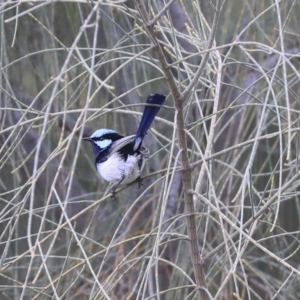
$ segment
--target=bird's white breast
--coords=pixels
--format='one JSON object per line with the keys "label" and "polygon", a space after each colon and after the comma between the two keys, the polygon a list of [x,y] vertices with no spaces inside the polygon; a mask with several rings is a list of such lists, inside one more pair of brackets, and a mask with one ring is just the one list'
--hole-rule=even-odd
{"label": "bird's white breast", "polygon": [[128,184],[138,178],[140,175],[145,163],[144,157],[142,164],[140,169],[138,163],[141,158],[141,155],[129,155],[125,162],[118,153],[114,153],[104,162],[97,165],[97,169],[102,178],[109,182],[118,183],[124,176],[124,180],[122,181],[122,185]]}

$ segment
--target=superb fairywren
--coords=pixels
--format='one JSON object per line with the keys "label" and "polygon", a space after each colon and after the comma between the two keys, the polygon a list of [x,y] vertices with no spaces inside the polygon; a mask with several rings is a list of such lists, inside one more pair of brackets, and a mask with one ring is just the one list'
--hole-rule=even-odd
{"label": "superb fairywren", "polygon": [[150,154],[149,150],[142,145],[143,140],[161,106],[165,102],[166,96],[158,94],[153,94],[147,97],[146,104],[151,104],[146,106],[145,106],[143,114],[136,134],[125,137],[119,134],[115,130],[109,129],[101,129],[97,130],[89,137],[82,138],[90,142],[91,142],[95,157],[95,163],[97,170],[101,177],[107,181],[115,184],[112,193],[112,197],[115,198],[115,189],[121,184],[127,184],[135,180],[141,185],[142,181],[140,176],[146,160],[149,158]]}

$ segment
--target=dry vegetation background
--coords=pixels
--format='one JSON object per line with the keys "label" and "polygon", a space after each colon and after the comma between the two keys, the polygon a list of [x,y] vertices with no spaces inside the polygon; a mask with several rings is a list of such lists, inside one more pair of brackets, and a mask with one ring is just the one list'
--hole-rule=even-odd
{"label": "dry vegetation background", "polygon": [[[134,0],[122,1],[7,1],[0,2],[0,104],[0,299],[300,299],[300,183],[299,162],[300,4],[299,0],[272,1],[242,0],[218,1]],[[117,203],[110,199],[108,185],[97,176],[91,147],[80,140],[98,128],[114,128],[122,134],[133,134],[137,128],[142,106],[148,94],[157,92],[169,95],[145,141],[153,154],[144,171],[144,187],[138,191],[135,184],[119,192]]]}

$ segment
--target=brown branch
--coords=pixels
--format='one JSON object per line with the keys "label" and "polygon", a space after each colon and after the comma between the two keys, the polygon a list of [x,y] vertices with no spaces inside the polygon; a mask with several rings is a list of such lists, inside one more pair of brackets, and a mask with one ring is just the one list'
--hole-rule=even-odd
{"label": "brown branch", "polygon": [[[149,17],[143,2],[142,0],[135,0],[137,8],[144,22],[146,31],[154,46],[154,53],[160,64],[172,94],[175,108],[177,112],[177,118],[176,123],[179,151],[181,151],[181,164],[183,168],[182,175],[183,190],[184,194],[185,208],[187,215],[187,229],[190,242],[191,254],[195,277],[200,299],[208,300],[209,296],[207,292],[207,287],[203,265],[201,260],[197,237],[196,222],[192,193],[188,192],[192,190],[192,170],[188,154],[187,139],[185,130],[184,115],[183,113],[184,101],[190,90],[194,87],[200,76],[208,59],[208,53],[202,61],[193,79],[184,92],[181,94],[177,86],[174,76],[173,76],[166,59],[161,45],[156,36],[156,33],[153,22],[149,21]],[[213,28],[209,40],[207,47],[211,47],[213,40],[217,23],[219,11],[219,6],[215,13]],[[216,3],[220,6],[220,0]]]}

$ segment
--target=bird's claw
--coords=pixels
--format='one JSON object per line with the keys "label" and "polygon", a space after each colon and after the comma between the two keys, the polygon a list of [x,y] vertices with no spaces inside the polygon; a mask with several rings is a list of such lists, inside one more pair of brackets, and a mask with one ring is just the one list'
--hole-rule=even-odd
{"label": "bird's claw", "polygon": [[111,193],[111,197],[115,202],[117,200],[116,195],[116,191],[114,190],[113,189]]}
{"label": "bird's claw", "polygon": [[143,187],[143,179],[139,176],[136,180],[136,181],[138,184],[138,190],[142,185]]}

